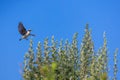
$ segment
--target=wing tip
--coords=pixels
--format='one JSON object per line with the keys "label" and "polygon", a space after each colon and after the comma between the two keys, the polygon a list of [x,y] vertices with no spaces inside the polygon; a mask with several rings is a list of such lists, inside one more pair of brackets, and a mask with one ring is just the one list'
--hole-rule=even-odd
{"label": "wing tip", "polygon": [[19,25],[23,23],[21,22],[20,20]]}

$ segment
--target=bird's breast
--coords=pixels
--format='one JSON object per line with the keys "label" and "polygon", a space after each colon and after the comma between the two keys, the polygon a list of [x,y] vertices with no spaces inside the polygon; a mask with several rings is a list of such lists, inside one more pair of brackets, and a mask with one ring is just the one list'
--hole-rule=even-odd
{"label": "bird's breast", "polygon": [[27,33],[24,35],[29,36],[30,34],[30,32],[28,30]]}
{"label": "bird's breast", "polygon": [[28,30],[26,34],[22,36],[23,39],[27,38],[30,34],[30,32]]}

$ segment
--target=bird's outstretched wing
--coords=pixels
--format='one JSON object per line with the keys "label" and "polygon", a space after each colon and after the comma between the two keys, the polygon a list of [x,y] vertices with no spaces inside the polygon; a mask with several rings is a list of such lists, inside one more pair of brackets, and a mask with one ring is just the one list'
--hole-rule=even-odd
{"label": "bird's outstretched wing", "polygon": [[21,35],[25,35],[27,32],[24,26],[20,21],[18,25],[18,30]]}

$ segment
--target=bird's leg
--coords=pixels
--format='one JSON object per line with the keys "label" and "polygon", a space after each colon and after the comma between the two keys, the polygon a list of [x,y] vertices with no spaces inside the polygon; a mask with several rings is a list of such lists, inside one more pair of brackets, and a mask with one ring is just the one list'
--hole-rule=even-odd
{"label": "bird's leg", "polygon": [[21,38],[18,40],[21,41],[23,39]]}
{"label": "bird's leg", "polygon": [[28,38],[25,39],[28,40]]}

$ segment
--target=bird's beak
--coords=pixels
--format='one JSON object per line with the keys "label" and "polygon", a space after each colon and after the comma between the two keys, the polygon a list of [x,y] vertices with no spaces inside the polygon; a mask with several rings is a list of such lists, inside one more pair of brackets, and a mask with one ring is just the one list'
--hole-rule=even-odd
{"label": "bird's beak", "polygon": [[31,31],[33,30],[29,30],[27,31]]}

